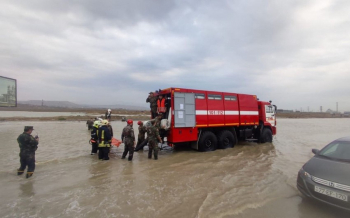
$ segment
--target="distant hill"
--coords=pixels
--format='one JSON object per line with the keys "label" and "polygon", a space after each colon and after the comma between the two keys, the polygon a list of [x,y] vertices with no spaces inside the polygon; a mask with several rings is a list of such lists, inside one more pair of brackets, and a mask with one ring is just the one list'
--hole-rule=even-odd
{"label": "distant hill", "polygon": [[117,109],[136,110],[149,110],[149,108],[145,107],[126,105],[94,105],[78,104],[67,101],[50,101],[34,100],[31,100],[27,101],[18,101],[18,103],[23,105],[42,106],[51,107],[70,108],[94,108],[98,109],[102,108],[106,109],[108,108],[113,109]]}

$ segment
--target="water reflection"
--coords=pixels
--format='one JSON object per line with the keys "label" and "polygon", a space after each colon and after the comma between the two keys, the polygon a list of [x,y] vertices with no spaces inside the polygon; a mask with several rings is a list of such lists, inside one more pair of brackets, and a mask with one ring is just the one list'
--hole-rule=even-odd
{"label": "water reflection", "polygon": [[35,195],[35,192],[33,187],[34,181],[28,181],[24,183],[21,183],[19,189],[21,190],[19,198],[20,197],[30,197]]}

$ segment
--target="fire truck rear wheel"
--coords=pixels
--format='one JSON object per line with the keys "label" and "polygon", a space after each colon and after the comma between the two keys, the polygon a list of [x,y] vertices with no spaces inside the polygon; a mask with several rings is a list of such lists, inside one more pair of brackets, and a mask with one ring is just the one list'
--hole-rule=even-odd
{"label": "fire truck rear wheel", "polygon": [[213,151],[216,150],[217,146],[217,138],[215,134],[213,132],[209,131],[205,131],[201,136],[199,142],[199,150],[203,152]]}
{"label": "fire truck rear wheel", "polygon": [[235,143],[236,143],[235,138],[232,132],[227,130],[224,130],[220,132],[218,136],[218,147],[221,149],[231,148],[234,147]]}
{"label": "fire truck rear wheel", "polygon": [[260,138],[261,143],[267,143],[265,142],[271,143],[272,141],[272,133],[270,129],[266,128],[264,128],[262,132],[261,139]]}

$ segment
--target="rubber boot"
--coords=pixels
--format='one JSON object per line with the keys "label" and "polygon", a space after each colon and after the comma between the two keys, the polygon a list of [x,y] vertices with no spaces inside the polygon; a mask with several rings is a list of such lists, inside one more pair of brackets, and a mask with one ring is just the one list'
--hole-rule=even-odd
{"label": "rubber boot", "polygon": [[158,160],[158,149],[154,151],[154,160]]}
{"label": "rubber boot", "polygon": [[27,178],[31,177],[33,174],[33,172],[27,172],[26,177]]}
{"label": "rubber boot", "polygon": [[125,156],[122,156],[121,159],[125,159]]}
{"label": "rubber boot", "polygon": [[17,175],[21,175],[25,172],[23,171],[22,171],[18,170],[17,173]]}
{"label": "rubber boot", "polygon": [[152,150],[150,149],[148,153],[148,159],[151,159],[152,157]]}
{"label": "rubber boot", "polygon": [[129,156],[128,159],[128,161],[132,161],[133,157],[134,156]]}

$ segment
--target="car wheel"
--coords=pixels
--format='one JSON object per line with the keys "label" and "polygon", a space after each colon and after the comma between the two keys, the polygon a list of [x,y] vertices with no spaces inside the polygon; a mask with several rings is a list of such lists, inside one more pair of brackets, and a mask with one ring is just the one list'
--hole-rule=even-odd
{"label": "car wheel", "polygon": [[199,150],[203,152],[213,151],[216,150],[217,146],[217,139],[214,133],[210,131],[205,131],[201,136],[199,142]]}

